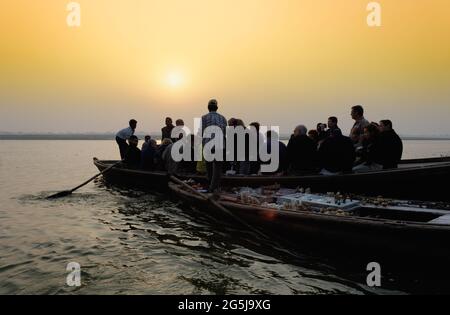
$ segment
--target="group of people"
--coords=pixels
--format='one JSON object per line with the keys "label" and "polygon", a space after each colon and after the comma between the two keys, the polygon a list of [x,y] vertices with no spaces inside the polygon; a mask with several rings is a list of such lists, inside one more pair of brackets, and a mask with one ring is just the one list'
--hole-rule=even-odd
{"label": "group of people", "polygon": [[[309,130],[303,125],[297,126],[291,136],[287,145],[278,140],[279,164],[276,174],[302,175],[318,173],[325,175],[334,175],[348,173],[358,173],[386,169],[397,168],[402,156],[403,150],[402,141],[393,128],[391,120],[382,120],[378,123],[367,121],[364,116],[364,110],[361,105],[352,106],[351,115],[355,122],[348,137],[344,136],[338,125],[338,118],[330,117],[327,124],[318,123],[315,129]],[[181,172],[192,173],[206,173],[210,184],[209,191],[215,191],[218,187],[222,174],[250,175],[259,174],[263,163],[258,157],[250,156],[250,137],[246,134],[245,143],[245,159],[238,159],[236,152],[233,160],[224,162],[216,160],[210,162],[202,161],[196,162],[193,158],[189,161],[174,162],[171,156],[172,146],[183,137],[173,138],[172,132],[175,127],[171,118],[167,117],[164,126],[161,130],[161,144],[158,146],[156,141],[147,135],[141,149],[138,148],[138,138],[134,135],[137,124],[137,120],[131,120],[128,127],[118,132],[116,138],[122,160],[127,167],[146,170],[163,170],[173,173]],[[218,113],[218,104],[216,100],[211,100],[208,104],[208,113],[202,117],[202,134],[205,129],[212,126],[219,127],[225,136],[227,126],[247,128],[242,119],[232,118],[227,121],[224,116]],[[258,152],[260,144],[267,146],[267,153],[271,153],[273,131],[269,131],[265,134],[267,141],[260,143],[260,137],[256,137]],[[191,156],[194,156],[194,135],[190,135],[191,139]],[[254,127],[259,134],[261,124],[254,122],[248,126]],[[179,119],[175,123],[179,127],[185,126],[183,120]],[[203,147],[211,140],[203,138]],[[234,141],[236,147],[238,141]]]}
{"label": "group of people", "polygon": [[349,136],[344,136],[338,125],[338,118],[330,117],[327,124],[318,124],[317,129],[308,131],[304,125],[297,126],[287,146],[288,164],[288,173],[298,175],[318,171],[323,175],[333,175],[347,173],[358,173],[388,169],[397,168],[403,153],[403,146],[401,138],[396,133],[390,120],[382,120],[378,123],[369,121],[364,118],[364,110],[361,105],[352,107],[351,115],[355,122]]}

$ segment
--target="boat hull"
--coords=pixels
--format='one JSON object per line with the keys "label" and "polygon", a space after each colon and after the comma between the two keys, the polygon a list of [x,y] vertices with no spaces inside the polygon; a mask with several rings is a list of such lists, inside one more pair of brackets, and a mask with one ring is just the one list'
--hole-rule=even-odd
{"label": "boat hull", "polygon": [[[361,174],[350,174],[331,176],[314,175],[308,176],[223,176],[221,182],[222,186],[229,187],[245,186],[256,187],[278,184],[284,187],[294,188],[299,187],[310,188],[315,192],[337,192],[362,194],[374,196],[381,195],[387,197],[406,199],[423,200],[450,201],[450,196],[447,192],[447,187],[444,183],[450,178],[450,162],[442,161],[423,163],[409,163],[412,167],[404,167],[393,170],[386,170]],[[115,184],[140,189],[148,189],[167,190],[168,177],[165,172],[152,172],[114,168],[103,175],[106,181]],[[206,184],[206,177],[199,175],[181,175],[177,176],[182,179],[192,179],[200,183]],[[95,159],[94,163],[101,172],[116,161],[102,161]]]}
{"label": "boat hull", "polygon": [[[345,252],[353,255],[362,254],[389,257],[405,254],[421,257],[430,257],[450,260],[450,253],[448,245],[450,241],[450,226],[428,224],[416,222],[401,222],[353,217],[342,217],[317,213],[271,209],[225,201],[220,201],[222,205],[234,215],[244,220],[254,227],[279,239],[286,241],[290,247],[307,247],[335,252],[340,255]],[[175,184],[169,182],[169,189],[175,197],[200,210],[215,215],[223,220],[227,220],[234,225],[239,224],[205,200],[187,191]]]}

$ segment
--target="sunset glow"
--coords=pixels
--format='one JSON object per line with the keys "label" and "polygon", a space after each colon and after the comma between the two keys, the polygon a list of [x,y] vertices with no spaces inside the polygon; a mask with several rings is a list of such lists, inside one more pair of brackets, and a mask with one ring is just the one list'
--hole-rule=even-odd
{"label": "sunset glow", "polygon": [[382,26],[373,28],[367,25],[367,0],[246,0],[238,2],[226,0],[148,0],[114,1],[98,0],[78,0],[81,9],[80,28],[66,25],[68,1],[3,0],[1,5],[0,18],[2,48],[0,80],[1,105],[0,112],[0,131],[78,132],[115,130],[132,117],[138,117],[142,130],[159,131],[167,115],[183,119],[188,123],[205,112],[209,98],[218,98],[221,112],[227,117],[241,117],[246,123],[257,120],[264,124],[279,124],[283,132],[288,132],[300,122],[311,127],[331,115],[338,116],[344,129],[349,129],[352,122],[349,115],[350,106],[359,103],[366,107],[368,119],[377,120],[390,117],[401,134],[450,134],[447,119],[450,114],[450,20],[447,13],[450,9],[449,0],[411,1],[378,1],[382,9]]}

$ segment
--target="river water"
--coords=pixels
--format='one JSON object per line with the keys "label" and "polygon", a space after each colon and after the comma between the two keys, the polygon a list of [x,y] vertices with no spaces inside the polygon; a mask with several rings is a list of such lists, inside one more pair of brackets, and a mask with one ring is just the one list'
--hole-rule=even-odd
{"label": "river water", "polygon": [[[50,201],[44,199],[49,193],[73,187],[95,174],[97,170],[92,163],[93,156],[103,159],[117,159],[117,148],[113,141],[0,141],[0,294],[324,294],[413,293],[422,292],[441,293],[446,287],[442,279],[424,285],[414,274],[398,277],[394,274],[384,275],[382,288],[373,289],[366,285],[366,266],[348,268],[323,256],[306,253],[297,253],[297,258],[274,251],[255,235],[237,226],[226,226],[193,210],[186,209],[175,200],[167,200],[165,195],[122,190],[108,186],[100,179],[67,198]],[[450,141],[405,141],[405,158],[450,155]],[[66,286],[66,267],[69,262],[78,262],[81,267],[81,287]]]}

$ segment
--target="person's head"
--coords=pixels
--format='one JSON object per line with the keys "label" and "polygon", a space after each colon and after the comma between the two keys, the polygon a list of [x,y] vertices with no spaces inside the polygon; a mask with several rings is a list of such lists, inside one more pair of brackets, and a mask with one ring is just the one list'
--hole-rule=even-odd
{"label": "person's head", "polygon": [[307,133],[307,128],[303,125],[298,125],[294,130],[294,136],[299,136],[306,135]]}
{"label": "person's head", "polygon": [[374,139],[379,133],[379,130],[377,125],[373,124],[369,124],[368,126],[364,128],[364,137],[367,141],[368,140]]}
{"label": "person's head", "polygon": [[254,127],[258,133],[260,129],[260,123],[256,122],[252,122],[251,124],[250,122],[250,126]]}
{"label": "person's head", "polygon": [[316,141],[320,140],[319,139],[319,134],[317,130],[311,130],[309,131],[308,132],[308,137],[313,140]]}
{"label": "person's head", "polygon": [[236,119],[236,126],[239,126],[245,128],[245,125],[243,120],[241,119]]}
{"label": "person's head", "polygon": [[364,110],[362,106],[361,105],[357,105],[352,107],[351,114],[352,119],[357,120],[361,119],[364,115]]}
{"label": "person's head", "polygon": [[329,129],[333,129],[337,127],[338,123],[338,118],[333,116],[328,118],[328,127]]}
{"label": "person's head", "polygon": [[320,133],[321,132],[322,132],[326,130],[326,126],[328,125],[322,123],[318,123],[316,127],[316,131]]}
{"label": "person's head", "polygon": [[150,135],[146,135],[145,138],[145,142],[149,142],[151,138],[151,136]]}
{"label": "person's head", "polygon": [[342,131],[338,128],[333,128],[335,129],[331,129],[330,136],[330,137],[334,138],[341,137],[342,135]]}
{"label": "person's head", "polygon": [[385,131],[389,131],[393,129],[393,126],[392,121],[388,120],[381,120],[379,125],[380,127],[380,131],[384,132]]}
{"label": "person's head", "polygon": [[237,126],[237,120],[234,118],[230,118],[228,121],[228,126],[235,127]]}
{"label": "person's head", "polygon": [[218,104],[217,100],[213,99],[208,102],[208,108],[209,112],[216,112],[218,109]]}
{"label": "person's head", "polygon": [[168,117],[165,119],[165,122],[166,126],[172,126],[173,122],[172,118]]}
{"label": "person's head", "polygon": [[138,141],[139,141],[137,136],[133,135],[128,139],[128,141],[129,145],[133,147],[136,147],[138,145]]}
{"label": "person's head", "polygon": [[185,126],[184,125],[184,121],[182,119],[178,119],[177,121],[176,119],[176,126],[181,127]]}
{"label": "person's head", "polygon": [[165,138],[163,139],[161,144],[164,146],[167,146],[173,143],[171,139],[167,138]]}
{"label": "person's head", "polygon": [[156,140],[152,139],[149,140],[149,145],[153,148],[157,148],[157,144]]}
{"label": "person's head", "polygon": [[129,126],[134,130],[136,129],[137,125],[137,121],[135,119],[131,119],[129,122]]}

